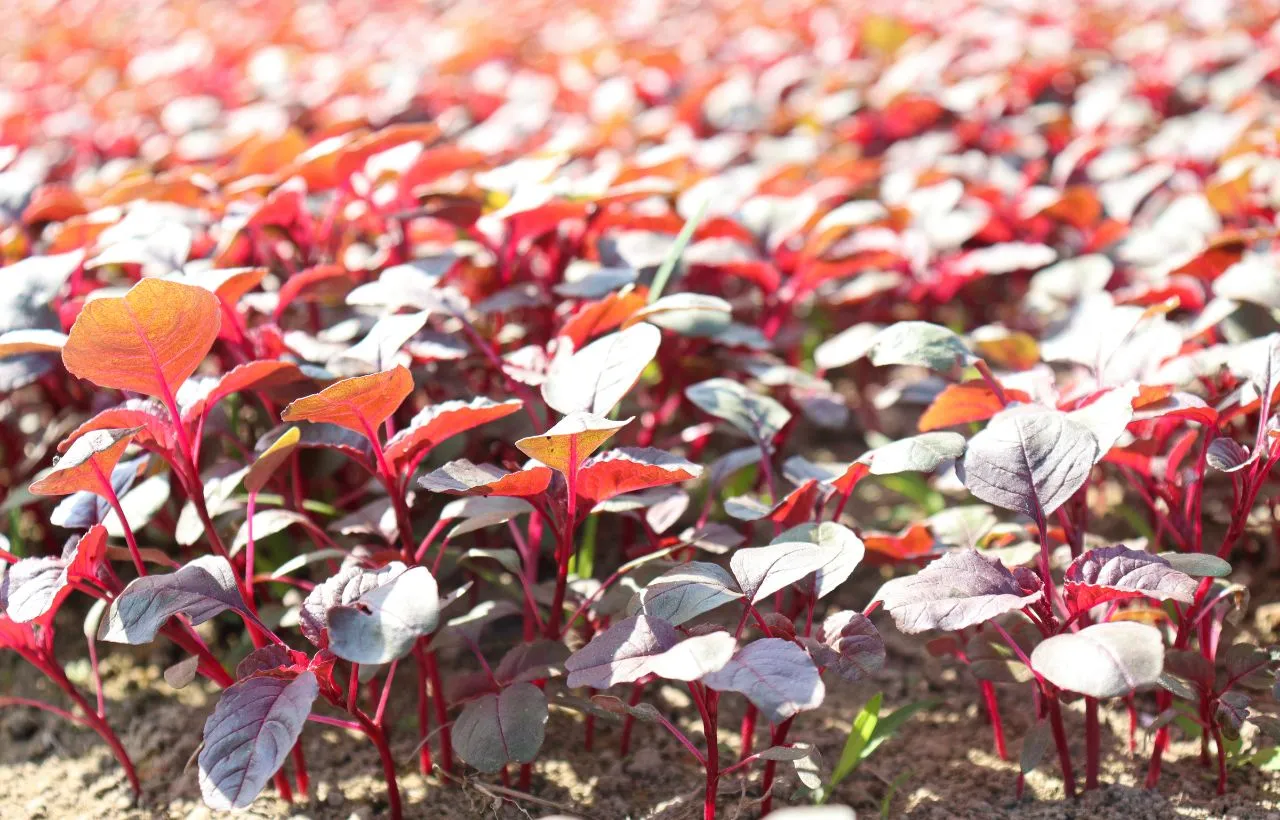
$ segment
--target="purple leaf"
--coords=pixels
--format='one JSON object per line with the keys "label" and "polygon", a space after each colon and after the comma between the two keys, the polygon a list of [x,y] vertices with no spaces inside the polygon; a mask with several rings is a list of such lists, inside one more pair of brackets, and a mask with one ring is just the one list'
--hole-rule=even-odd
{"label": "purple leaf", "polygon": [[719,565],[694,561],[676,567],[651,581],[638,595],[639,606],[645,615],[662,619],[676,626],[728,602],[742,597],[732,576]]}
{"label": "purple leaf", "polygon": [[599,415],[607,415],[629,391],[656,354],[661,342],[661,332],[653,325],[641,323],[622,331],[601,337],[569,357],[558,357],[553,362],[546,382],[542,385],[541,393],[548,406],[565,415],[583,411]]}
{"label": "purple leaf", "polygon": [[829,559],[815,571],[815,591],[819,599],[831,593],[850,576],[865,555],[864,543],[852,530],[836,522],[802,524],[785,531],[776,537],[772,544],[805,541],[829,550]]}
{"label": "purple leaf", "polygon": [[69,562],[61,558],[42,557],[23,559],[8,567],[0,583],[0,607],[8,617],[16,623],[28,623],[45,614],[53,605],[59,593],[67,585],[67,567]]}
{"label": "purple leaf", "polygon": [[802,711],[816,708],[823,700],[825,689],[817,669],[809,655],[793,643],[778,638],[765,638],[749,644],[737,652],[723,668],[704,677],[703,684],[716,691],[735,691],[743,694],[773,723],[779,723]]}
{"label": "purple leaf", "polygon": [[1069,632],[1050,637],[1036,646],[1030,657],[1033,669],[1051,683],[1060,688],[1097,698],[1109,698],[1129,693],[1139,687],[1157,683],[1163,669],[1164,644],[1159,630],[1151,626],[1134,622],[1111,622],[1092,625],[1074,633]]}
{"label": "purple leaf", "polygon": [[204,726],[203,747],[198,757],[200,789],[206,804],[213,809],[225,810],[244,808],[250,805],[281,765],[298,738],[318,692],[317,678],[313,672],[307,671],[293,679],[265,674],[249,678],[227,688]]}
{"label": "purple leaf", "polygon": [[695,680],[720,668],[732,656],[735,643],[733,637],[724,632],[714,632],[682,640],[679,632],[666,621],[640,614],[620,621],[599,635],[565,662],[565,669],[570,673],[567,682],[569,687],[587,686],[601,690],[618,683],[633,682],[651,673],[673,680]]}
{"label": "purple leaf", "polygon": [[824,568],[838,557],[838,550],[831,546],[802,541],[792,541],[772,544],[765,547],[736,550],[730,560],[730,567],[738,583],[739,588],[746,594],[750,603],[754,603]]}
{"label": "purple leaf", "polygon": [[618,622],[596,637],[566,661],[565,668],[569,673],[567,684],[570,688],[585,686],[598,689],[605,689],[617,683],[632,682],[649,673],[651,659],[679,643],[680,635],[672,625],[662,619],[636,615]]}
{"label": "purple leaf", "polygon": [[568,650],[563,643],[544,639],[528,643],[520,643],[508,651],[494,669],[493,675],[499,682],[512,683],[551,677],[552,671],[561,666],[568,656]]}
{"label": "purple leaf", "polygon": [[438,624],[440,607],[436,582],[427,568],[418,566],[399,572],[385,573],[391,565],[378,573],[380,584],[351,601],[344,601],[328,609],[326,618],[329,634],[329,649],[340,658],[362,664],[382,664],[404,656],[412,647],[417,638],[430,634]]}
{"label": "purple leaf", "polygon": [[1220,437],[1211,442],[1206,453],[1206,463],[1218,471],[1229,473],[1236,472],[1248,466],[1258,459],[1262,452],[1262,448],[1255,448],[1252,455],[1247,447],[1228,437]]}
{"label": "purple leaf", "polygon": [[869,619],[855,611],[841,611],[827,617],[822,624],[816,640],[807,638],[805,644],[814,660],[818,665],[832,669],[843,678],[852,682],[864,679],[883,666],[886,654],[883,639]]}
{"label": "purple leaf", "polygon": [[497,772],[509,763],[528,763],[535,758],[544,741],[548,710],[546,698],[542,690],[530,683],[516,683],[495,694],[487,694],[467,704],[454,723],[453,732],[454,748],[465,762],[484,773]]}
{"label": "purple leaf", "polygon": [[299,615],[299,628],[307,639],[320,648],[328,648],[328,612],[333,607],[351,604],[386,581],[405,570],[405,564],[398,562],[392,562],[380,570],[371,571],[355,564],[347,564],[336,574],[314,588],[303,601]]}
{"label": "purple leaf", "polygon": [[[86,529],[97,523],[101,523],[111,510],[110,505],[106,498],[94,492],[79,491],[64,498],[54,509],[50,515],[50,523],[56,526],[71,529]],[[135,459],[123,460],[113,468],[110,479],[112,486],[118,497],[123,497],[146,466],[147,456]]]}
{"label": "purple leaf", "polygon": [[768,444],[791,419],[791,414],[782,404],[770,397],[752,393],[739,383],[728,378],[714,378],[689,386],[685,391],[686,397],[695,405],[712,416],[725,420],[760,444]]}
{"label": "purple leaf", "polygon": [[933,629],[956,630],[981,623],[1004,613],[1019,610],[1042,599],[1043,590],[1025,590],[1012,572],[996,560],[989,560],[973,550],[962,550],[944,555],[913,576],[896,578],[884,584],[877,595],[901,632],[911,634]]}
{"label": "purple leaf", "polygon": [[922,367],[945,373],[950,371],[958,364],[966,364],[974,357],[962,340],[952,331],[939,325],[921,321],[901,321],[882,329],[871,339],[866,353],[874,366],[901,365]]}
{"label": "purple leaf", "polygon": [[931,473],[943,464],[959,458],[965,453],[966,445],[964,437],[955,432],[929,432],[895,441],[865,453],[858,461],[867,464],[871,475],[887,475],[909,472]]}
{"label": "purple leaf", "polygon": [[1091,550],[1075,559],[1065,573],[1064,595],[1073,611],[1086,610],[1106,601],[1143,597],[1192,603],[1197,586],[1196,580],[1172,567],[1169,562],[1159,556],[1122,546],[1116,546]]}
{"label": "purple leaf", "polygon": [[1036,406],[1018,406],[997,414],[985,428],[971,439],[962,462],[957,462],[957,472],[968,489],[977,497],[999,507],[1024,514],[1034,519],[1051,514],[1083,486],[1093,465],[1102,457],[1097,440],[1090,430],[1059,411]]}
{"label": "purple leaf", "polygon": [[195,626],[226,610],[235,610],[247,617],[252,617],[241,596],[232,567],[226,559],[218,556],[201,556],[170,574],[149,576],[133,580],[111,604],[99,629],[98,639],[121,643],[137,644],[149,642],[168,619],[177,614],[185,614]]}

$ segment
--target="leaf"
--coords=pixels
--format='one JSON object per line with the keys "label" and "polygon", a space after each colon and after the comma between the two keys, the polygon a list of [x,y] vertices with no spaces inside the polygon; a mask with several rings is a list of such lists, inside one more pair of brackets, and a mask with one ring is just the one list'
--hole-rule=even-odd
{"label": "leaf", "polygon": [[823,568],[837,556],[837,549],[832,546],[805,541],[775,543],[761,548],[740,549],[734,552],[730,560],[730,567],[739,587],[753,604]]}
{"label": "leaf", "polygon": [[529,763],[535,758],[543,743],[549,713],[546,698],[542,690],[530,683],[516,683],[495,694],[487,694],[467,704],[454,722],[452,738],[457,753],[465,762],[484,773],[497,772],[510,763]]}
{"label": "leaf", "polygon": [[[922,433],[959,425],[988,420],[1005,408],[987,382],[980,380],[948,385],[935,398],[918,421],[918,428]],[[1017,402],[1030,402],[1030,397],[1026,392],[1005,388],[1006,401]]]}
{"label": "leaf", "polygon": [[205,414],[221,400],[230,395],[249,390],[260,390],[307,381],[307,377],[297,365],[291,362],[272,360],[256,360],[239,365],[220,377],[190,378],[180,386],[175,397],[184,421],[191,422]]}
{"label": "leaf", "polygon": [[865,549],[863,542],[853,531],[838,522],[828,522],[800,524],[781,533],[772,540],[773,544],[802,541],[813,543],[830,551],[830,558],[816,570],[814,590],[819,599],[826,597],[848,578],[864,557]]}
{"label": "leaf", "polygon": [[726,570],[715,564],[693,561],[671,569],[649,582],[637,597],[639,608],[645,615],[667,621],[674,626],[678,626],[702,614],[743,596],[737,589],[733,578]]}
{"label": "leaf", "polygon": [[496,402],[480,396],[469,401],[448,401],[426,407],[411,419],[407,426],[391,438],[386,444],[385,455],[392,464],[405,465],[425,451],[432,449],[453,436],[510,415],[518,411],[523,405],[518,399]]}
{"label": "leaf", "polygon": [[686,397],[699,408],[711,415],[728,422],[760,444],[768,444],[791,419],[791,413],[785,407],[772,398],[750,392],[738,382],[724,378],[714,378],[689,386],[685,391]]}
{"label": "leaf", "polygon": [[440,513],[440,518],[445,520],[462,519],[448,534],[450,538],[506,522],[519,515],[531,512],[533,508],[531,504],[519,498],[503,497],[494,497],[482,498],[461,498],[447,504]]}
{"label": "leaf", "polygon": [[1071,421],[1081,425],[1090,431],[1096,440],[1100,454],[1105,455],[1115,444],[1133,418],[1132,403],[1139,393],[1139,386],[1135,383],[1131,383],[1110,390],[1084,407],[1068,413],[1068,417]]}
{"label": "leaf", "polygon": [[99,629],[98,639],[119,643],[139,644],[149,642],[169,618],[178,614],[186,615],[193,625],[199,625],[225,610],[234,610],[247,617],[253,617],[241,596],[233,568],[225,558],[210,555],[194,559],[173,573],[147,576],[133,580],[112,602]]}
{"label": "leaf", "polygon": [[855,682],[867,678],[874,672],[882,668],[886,657],[885,645],[879,633],[869,619],[857,612],[846,610],[829,615],[823,622],[816,638],[803,641],[814,660],[820,666],[830,668],[847,681]]}
{"label": "leaf", "polygon": [[404,345],[424,328],[428,313],[424,311],[412,314],[393,314],[380,317],[361,341],[343,351],[332,356],[325,362],[325,368],[332,373],[343,377],[365,375],[391,368],[395,363],[396,356]]}
{"label": "leaf", "polygon": [[316,673],[306,671],[292,679],[270,675],[257,675],[226,688],[204,727],[202,747],[198,758],[200,787],[205,803],[212,808],[225,811],[249,806],[279,768],[299,737],[319,690]]}
{"label": "leaf", "polygon": [[813,356],[815,365],[822,370],[830,370],[845,366],[861,359],[866,356],[874,339],[881,330],[880,326],[869,323],[860,323],[851,326],[835,336],[818,345],[815,349]]}
{"label": "leaf", "polygon": [[68,371],[99,386],[137,392],[163,399],[168,396],[194,372],[213,345],[221,324],[220,303],[215,295],[201,288],[149,277],[134,285],[124,297],[95,299],[86,304],[76,319],[62,352],[62,359]]}
{"label": "leaf", "polygon": [[733,638],[726,633],[713,633],[683,640],[674,627],[662,619],[641,615],[636,615],[617,622],[565,661],[569,688],[584,686],[602,690],[616,684],[636,681],[650,673],[676,680],[696,680],[727,661],[733,650]]}
{"label": "leaf", "polygon": [[576,488],[578,496],[594,502],[604,501],[619,495],[690,480],[702,475],[702,467],[665,451],[647,447],[643,448],[618,448],[583,462],[578,473]]}
{"label": "leaf", "polygon": [[29,623],[57,610],[59,603],[70,591],[69,583],[79,580],[97,581],[97,572],[104,559],[106,550],[106,531],[101,525],[95,525],[83,537],[69,540],[60,557],[42,557],[24,558],[7,567],[7,571],[0,573],[0,609],[15,623]]}
{"label": "leaf", "polygon": [[622,327],[628,328],[642,322],[689,337],[700,338],[715,337],[730,325],[732,309],[730,303],[718,297],[697,293],[685,292],[665,296],[640,309],[625,320]]}
{"label": "leaf", "polygon": [[63,454],[79,439],[93,430],[126,429],[136,429],[135,442],[141,446],[153,445],[162,450],[172,449],[175,444],[175,431],[167,411],[160,402],[153,399],[129,399],[120,405],[101,411],[71,432],[58,446],[58,451]]}
{"label": "leaf", "polygon": [[817,669],[807,653],[791,642],[775,638],[764,638],[753,642],[740,649],[724,667],[704,677],[701,681],[710,688],[719,691],[734,691],[745,695],[771,723],[779,723],[800,712],[817,708],[823,700],[825,689]]}
{"label": "leaf", "polygon": [[264,451],[260,454],[244,476],[243,482],[246,489],[251,493],[259,493],[274,473],[294,452],[301,438],[300,430],[296,427],[290,427],[281,435]]}
{"label": "leaf", "polygon": [[137,429],[123,430],[96,430],[88,433],[76,440],[60,458],[56,460],[50,471],[30,485],[30,492],[37,495],[66,495],[81,491],[104,495],[106,485],[110,484],[109,478],[131,440]]}
{"label": "leaf", "polygon": [[406,367],[398,366],[391,370],[373,374],[341,380],[316,394],[298,399],[287,406],[280,418],[286,422],[303,421],[334,424],[364,436],[376,436],[377,428],[396,411],[413,389],[413,379]]}
{"label": "leaf", "polygon": [[464,496],[494,496],[527,497],[537,495],[546,490],[552,476],[551,470],[545,467],[537,466],[515,472],[509,473],[491,465],[475,465],[464,458],[447,463],[418,480],[419,486],[429,491]]}
{"label": "leaf", "polygon": [[1037,721],[1024,737],[1020,753],[1019,763],[1021,774],[1026,775],[1035,769],[1043,759],[1052,741],[1052,733],[1048,720],[1041,719]]}
{"label": "leaf", "polygon": [[918,366],[945,373],[951,371],[958,365],[967,365],[974,357],[959,336],[946,328],[923,321],[906,321],[893,324],[879,331],[870,342],[867,353],[872,364],[876,366],[897,365]]}
{"label": "leaf", "polygon": [[565,417],[544,434],[523,438],[515,442],[516,447],[528,456],[562,473],[567,473],[573,467],[577,467],[617,431],[630,422],[632,418],[616,421],[586,412],[578,412]]}
{"label": "leaf", "polygon": [[1159,630],[1154,627],[1134,622],[1113,622],[1092,625],[1073,633],[1069,632],[1047,638],[1035,647],[1030,657],[1033,669],[1054,685],[1064,689],[1097,698],[1108,698],[1126,694],[1140,687],[1156,684],[1163,670],[1164,643]]}
{"label": "leaf", "polygon": [[1209,445],[1205,458],[1208,465],[1221,472],[1234,473],[1254,463],[1262,455],[1262,448],[1255,448],[1251,456],[1249,448],[1228,437],[1220,437],[1213,440]]}
{"label": "leaf", "polygon": [[302,553],[291,558],[273,570],[270,577],[273,579],[286,577],[294,571],[309,564],[332,559],[341,559],[347,556],[347,553],[339,549],[328,548]]}
{"label": "leaf", "polygon": [[1192,577],[1201,578],[1207,577],[1222,578],[1229,576],[1232,569],[1230,563],[1223,559],[1213,555],[1204,553],[1185,553],[1164,552],[1156,554],[1168,563],[1171,567]]}
{"label": "leaf", "polygon": [[[251,522],[255,541],[259,541],[295,525],[307,527],[311,525],[310,519],[304,514],[293,510],[281,508],[264,510],[255,513]],[[235,556],[247,546],[249,538],[249,522],[245,521],[238,530],[230,549],[230,555]]]}
{"label": "leaf", "polygon": [[995,560],[991,560],[972,550],[963,550],[944,555],[913,576],[892,579],[882,586],[875,599],[881,600],[900,631],[912,634],[934,629],[956,630],[979,624],[1004,613],[1019,610],[1040,600],[1044,594],[1042,589],[1026,590],[1011,571]]}
{"label": "leaf", "polygon": [[56,353],[62,350],[68,337],[61,332],[47,329],[34,328],[13,330],[0,334],[0,358],[36,353]]}
{"label": "leaf", "polygon": [[347,569],[315,588],[304,601],[300,620],[304,633],[312,642],[346,660],[363,664],[385,663],[403,656],[411,649],[415,640],[434,631],[438,623],[440,607],[436,582],[426,567],[406,568],[401,562],[392,562],[379,570]]}
{"label": "leaf", "polygon": [[1093,549],[1076,558],[1066,570],[1063,592],[1068,604],[1073,612],[1087,610],[1103,602],[1141,597],[1191,603],[1198,585],[1196,580],[1172,567],[1169,562],[1158,556],[1120,546]]}
{"label": "leaf", "polygon": [[964,437],[957,433],[937,432],[907,437],[877,448],[863,455],[858,461],[868,464],[871,475],[890,475],[905,472],[932,472],[945,463],[959,458],[965,453],[966,445]]}
{"label": "leaf", "polygon": [[986,428],[971,439],[963,461],[957,464],[957,471],[965,485],[975,496],[999,507],[1024,514],[1034,519],[1050,515],[1071,497],[1087,481],[1091,468],[1102,457],[1097,440],[1089,430],[1059,411],[1025,405],[997,414]]}
{"label": "leaf", "polygon": [[630,390],[644,370],[653,359],[661,342],[661,332],[652,325],[641,323],[622,331],[602,337],[567,358],[557,358],[553,363],[546,382],[541,386],[542,397],[550,407],[565,415],[584,412],[600,416],[607,415]]}
{"label": "leaf", "polygon": [[877,692],[868,701],[855,717],[845,744],[835,767],[826,792],[829,793],[855,770],[864,758],[864,751],[874,735],[879,719],[879,713],[884,694]]}
{"label": "leaf", "polygon": [[[53,525],[70,529],[85,529],[103,521],[111,509],[107,499],[96,492],[80,491],[67,496],[51,512],[49,522]],[[118,462],[111,474],[111,484],[118,497],[123,497],[132,486],[138,475],[147,468],[147,457],[141,458]]]}

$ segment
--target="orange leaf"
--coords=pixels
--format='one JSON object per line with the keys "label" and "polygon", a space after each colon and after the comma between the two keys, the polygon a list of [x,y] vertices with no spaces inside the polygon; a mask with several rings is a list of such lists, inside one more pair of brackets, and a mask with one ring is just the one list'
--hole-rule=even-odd
{"label": "orange leaf", "polygon": [[1040,361],[1040,351],[1038,343],[1035,338],[1025,332],[994,329],[994,332],[982,334],[975,333],[972,342],[975,352],[990,363],[1005,369],[1022,371],[1029,369]]}
{"label": "orange leaf", "polygon": [[392,370],[341,380],[318,393],[298,399],[286,407],[281,417],[286,422],[304,421],[332,423],[372,438],[376,438],[376,428],[394,413],[413,389],[413,379],[408,370],[401,365]]}
{"label": "orange leaf", "polygon": [[1132,400],[1131,405],[1135,411],[1166,399],[1172,395],[1174,390],[1173,385],[1140,385],[1138,395]]}
{"label": "orange leaf", "polygon": [[576,412],[565,417],[544,434],[523,438],[515,442],[515,446],[527,455],[562,473],[568,473],[571,465],[577,467],[606,441],[614,435],[616,431],[630,422],[632,418],[616,421],[586,412]]}
{"label": "orange leaf", "polygon": [[446,464],[420,479],[418,484],[426,490],[461,496],[527,497],[539,494],[546,490],[552,477],[552,472],[548,467],[536,466],[509,473],[491,465],[476,465],[465,459],[460,459]]}
{"label": "orange leaf", "polygon": [[[918,421],[918,430],[925,432],[971,422],[988,420],[1004,407],[989,386],[983,381],[976,380],[956,385],[948,385],[935,399]],[[1030,396],[1021,390],[1005,390],[1006,400],[1028,402]]]}
{"label": "orange leaf", "polygon": [[867,550],[895,560],[909,560],[923,557],[933,554],[935,540],[926,524],[918,523],[910,526],[899,534],[885,533],[864,533],[863,542]]}
{"label": "orange leaf", "polygon": [[118,430],[97,430],[80,437],[55,464],[50,472],[30,485],[29,490],[36,495],[68,495],[75,492],[84,491],[102,495],[104,486],[110,487],[109,476],[131,441],[136,429]]}
{"label": "orange leaf", "polygon": [[178,400],[184,421],[190,421],[205,413],[222,399],[235,393],[251,389],[259,389],[306,381],[306,377],[295,363],[283,361],[266,359],[247,362],[237,366],[208,386],[206,395],[187,396],[185,390],[179,392]]}
{"label": "orange leaf", "polygon": [[130,399],[121,405],[104,410],[83,423],[68,435],[57,447],[59,453],[65,453],[79,439],[92,431],[127,428],[136,428],[135,442],[142,446],[153,443],[162,450],[172,449],[175,443],[174,432],[167,411],[160,403],[152,399]]}
{"label": "orange leaf", "polygon": [[573,340],[575,349],[579,350],[591,339],[616,328],[647,304],[647,288],[635,287],[612,293],[600,300],[588,303],[566,322],[557,335],[568,337]]}
{"label": "orange leaf", "polygon": [[580,497],[596,502],[607,500],[618,495],[690,480],[701,474],[702,468],[698,465],[656,448],[620,448],[606,453],[583,464],[577,478],[576,490]]}
{"label": "orange leaf", "polygon": [[399,432],[386,444],[386,458],[393,464],[407,461],[422,452],[457,434],[496,420],[517,412],[524,404],[518,400],[510,400],[499,403],[480,397],[468,402],[459,400],[449,401],[427,407],[413,418],[407,427]]}
{"label": "orange leaf", "polygon": [[160,398],[170,397],[174,389],[194,372],[210,349],[219,332],[221,316],[217,296],[202,288],[159,279],[143,279],[123,297],[97,299],[87,303],[75,321],[62,352],[63,361],[68,371],[99,386],[132,391]]}

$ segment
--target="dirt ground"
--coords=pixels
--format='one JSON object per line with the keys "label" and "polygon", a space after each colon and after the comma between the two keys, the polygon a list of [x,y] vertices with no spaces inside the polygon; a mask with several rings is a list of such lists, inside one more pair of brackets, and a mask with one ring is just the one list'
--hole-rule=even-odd
{"label": "dirt ground", "polygon": [[[1229,796],[1216,797],[1211,775],[1197,764],[1197,743],[1178,741],[1167,761],[1161,795],[1142,790],[1141,777],[1150,740],[1141,736],[1136,759],[1124,748],[1127,720],[1120,712],[1106,714],[1104,788],[1073,802],[1065,801],[1052,754],[1028,779],[1026,797],[1015,800],[1016,762],[1002,762],[992,753],[991,736],[972,680],[884,626],[891,657],[876,680],[853,686],[834,681],[823,709],[798,718],[792,736],[816,741],[829,767],[837,759],[853,714],[873,691],[884,690],[886,708],[925,698],[941,698],[942,704],[919,715],[840,787],[835,800],[855,807],[862,817],[878,817],[890,783],[904,771],[910,774],[889,802],[888,816],[914,818],[1256,818],[1280,818],[1280,780],[1253,769],[1231,771]],[[95,734],[41,712],[17,708],[0,712],[0,813],[4,818],[197,819],[213,815],[200,801],[194,769],[186,767],[197,749],[205,716],[212,707],[212,692],[195,685],[176,692],[161,680],[162,649],[148,656],[112,651],[103,662],[109,716],[138,767],[145,793],[135,801],[118,766]],[[558,813],[599,820],[700,818],[701,772],[683,749],[656,725],[638,724],[633,754],[623,762],[616,753],[620,727],[600,722],[593,752],[584,750],[581,715],[554,710],[547,743],[535,767],[531,799],[503,803],[479,778],[460,786],[421,776],[416,769],[413,703],[392,706],[400,718],[393,729],[407,817],[437,820],[536,818]],[[243,817],[367,820],[388,815],[375,751],[365,740],[326,726],[310,723],[303,736],[313,785],[307,798],[288,807],[268,790]],[[722,784],[721,817],[749,819],[758,815],[759,768]],[[40,694],[62,703],[11,657],[0,666],[0,689],[18,694]],[[1026,728],[1016,703],[1026,690],[1002,690],[1012,757]],[[650,692],[650,702],[685,719],[692,713],[684,692],[668,687]],[[723,760],[738,747],[736,697],[727,697],[721,734]],[[1084,763],[1082,718],[1078,710],[1067,712],[1077,767]],[[795,781],[783,775],[777,790],[780,805],[798,798]],[[88,671],[72,665],[73,678]]]}

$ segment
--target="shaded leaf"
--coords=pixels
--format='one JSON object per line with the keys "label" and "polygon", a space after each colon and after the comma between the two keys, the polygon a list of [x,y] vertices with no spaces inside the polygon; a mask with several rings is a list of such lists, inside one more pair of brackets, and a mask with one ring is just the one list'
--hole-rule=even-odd
{"label": "shaded leaf", "polygon": [[1148,625],[1131,622],[1112,622],[1092,625],[1074,633],[1069,632],[1047,638],[1034,649],[1030,658],[1033,669],[1057,687],[1097,698],[1107,698],[1126,694],[1140,687],[1156,684],[1163,669],[1164,644],[1159,630]]}
{"label": "shaded leaf", "polygon": [[112,642],[137,644],[149,642],[169,618],[177,614],[184,614],[195,626],[226,610],[235,610],[248,617],[252,617],[242,598],[233,569],[227,560],[218,556],[201,556],[172,573],[134,579],[112,602],[99,629],[98,639]]}
{"label": "shaded leaf", "polygon": [[717,691],[734,691],[745,695],[770,722],[778,723],[802,711],[817,708],[823,700],[825,689],[817,669],[808,655],[793,643],[777,638],[766,638],[752,642],[735,653],[725,666],[701,679],[705,685]]}
{"label": "shaded leaf", "polygon": [[535,758],[543,743],[549,714],[545,694],[531,683],[516,683],[495,694],[487,694],[467,704],[454,723],[452,736],[455,749],[466,763],[485,773],[497,772],[509,763],[528,763]]}
{"label": "shaded leaf", "polygon": [[1002,614],[1018,610],[1040,600],[1044,596],[1041,589],[1027,590],[1011,571],[995,560],[988,559],[973,550],[963,550],[944,555],[913,576],[896,578],[885,583],[877,594],[901,631],[911,634],[933,629],[956,630],[976,625]]}

